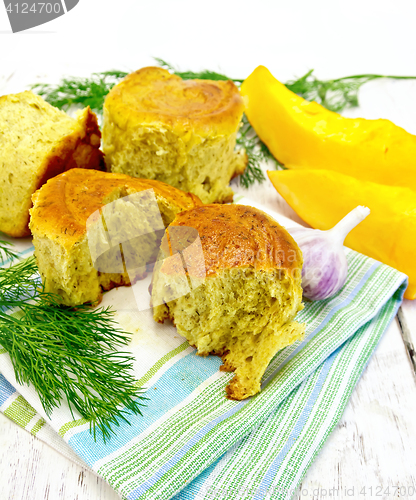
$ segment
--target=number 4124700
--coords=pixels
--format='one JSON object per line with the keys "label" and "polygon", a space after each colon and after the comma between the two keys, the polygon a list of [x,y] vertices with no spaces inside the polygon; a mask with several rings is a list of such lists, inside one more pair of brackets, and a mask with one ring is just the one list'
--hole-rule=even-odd
{"label": "number 4124700", "polygon": [[45,3],[40,2],[36,3],[33,3],[30,5],[27,3],[20,4],[22,5],[9,3],[6,8],[7,12],[11,13],[15,12],[17,14],[27,14],[31,13],[33,14],[45,12],[49,14],[55,13],[56,14],[60,13],[62,7],[60,3]]}

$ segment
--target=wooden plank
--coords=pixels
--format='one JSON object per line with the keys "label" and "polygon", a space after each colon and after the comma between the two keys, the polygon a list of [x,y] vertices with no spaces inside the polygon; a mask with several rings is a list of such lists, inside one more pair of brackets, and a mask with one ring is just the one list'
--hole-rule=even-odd
{"label": "wooden plank", "polygon": [[[405,302],[400,316],[407,352],[397,322],[392,323],[356,388],[341,420],[305,477],[296,499],[353,498],[394,498],[394,485],[406,488],[405,494],[400,494],[400,498],[413,497],[409,488],[415,487],[416,455],[415,430],[416,391],[414,375],[407,354],[416,344],[416,304]],[[74,463],[16,425],[0,413],[0,500],[41,500],[47,499],[56,500],[71,499],[84,500],[116,500],[120,498],[105,482],[86,469]],[[299,218],[268,182],[247,190],[237,187],[235,180],[232,185],[234,190],[288,217],[300,222]],[[38,80],[27,75],[26,71],[8,81],[1,81],[7,92],[21,91],[29,83]],[[391,488],[389,495],[383,493],[389,484]],[[367,488],[365,496],[361,494],[363,486]],[[38,78],[46,82],[45,74]]]}
{"label": "wooden plank", "polygon": [[0,413],[0,500],[74,500],[120,500],[120,496],[103,480],[91,472],[68,459],[46,444],[30,434]]}
{"label": "wooden plank", "polygon": [[[386,499],[395,498],[416,498],[416,422],[414,418],[416,411],[416,384],[402,339],[398,322],[394,321],[382,339],[358,384],[337,427],[328,439],[321,452],[307,473],[294,499],[299,500],[310,499],[347,498],[361,499],[370,498]],[[401,495],[398,495],[395,487],[402,487]]]}
{"label": "wooden plank", "polygon": [[415,376],[416,376],[416,354],[415,350],[416,346],[416,300],[404,300],[404,301],[399,311],[398,317],[401,327],[403,338],[407,351],[407,353],[412,364]]}
{"label": "wooden plank", "polygon": [[[341,420],[308,472],[295,499],[299,500],[307,498],[317,500],[329,498],[329,490],[334,498],[394,498],[393,492],[397,486],[411,498],[412,487],[416,488],[416,423],[414,419],[416,412],[416,385],[402,340],[398,323],[394,321],[384,336],[355,390]],[[30,435],[0,414],[1,453],[0,458],[0,498],[5,500],[18,499],[26,500],[76,498],[80,500],[90,500],[98,498],[105,500],[116,500],[120,498],[105,482]],[[384,494],[390,486],[390,495]]]}

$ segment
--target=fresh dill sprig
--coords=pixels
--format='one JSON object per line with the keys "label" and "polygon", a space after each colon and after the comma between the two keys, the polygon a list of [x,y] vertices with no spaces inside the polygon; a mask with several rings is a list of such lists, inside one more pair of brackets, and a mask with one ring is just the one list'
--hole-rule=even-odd
{"label": "fresh dill sprig", "polygon": [[117,347],[128,344],[128,334],[118,329],[109,308],[92,309],[86,305],[73,308],[60,305],[59,297],[45,292],[38,277],[34,256],[13,266],[0,268],[0,345],[9,353],[18,383],[32,385],[38,394],[46,414],[50,415],[53,409],[60,406],[63,398],[67,401],[72,414],[75,409],[89,422],[95,440],[97,428],[102,432],[104,440],[109,437],[121,419],[128,422],[128,412],[140,416],[143,397],[131,370],[134,358],[131,354],[117,351]]}
{"label": "fresh dill sprig", "polygon": [[17,254],[10,249],[12,248],[9,248],[13,245],[7,241],[3,240],[0,239],[0,266],[4,265],[7,261],[11,261],[17,258]]}
{"label": "fresh dill sprig", "polygon": [[328,109],[339,113],[348,108],[359,107],[358,94],[361,87],[366,83],[373,80],[384,78],[398,80],[416,79],[416,77],[410,76],[397,76],[389,75],[367,74],[356,75],[329,80],[319,80],[313,74],[313,70],[309,70],[303,77],[293,81],[290,81],[285,84],[287,88],[309,101],[313,101],[317,102]]}
{"label": "fresh dill sprig", "polygon": [[38,293],[39,283],[34,277],[37,272],[37,268],[34,257],[32,256],[14,265],[0,268],[0,310],[10,309],[24,305],[26,301],[33,297]]}
{"label": "fresh dill sprig", "polygon": [[244,173],[240,176],[239,180],[243,187],[247,188],[257,182],[261,183],[266,179],[260,165],[265,158],[264,154],[260,147],[261,142],[250,123],[248,121],[245,115],[243,115],[242,124],[237,135],[237,146],[245,150],[248,159],[246,168]]}
{"label": "fresh dill sprig", "polygon": [[243,79],[234,79],[220,73],[208,70],[204,70],[199,72],[185,71],[182,72],[176,69],[171,65],[162,59],[154,57],[155,61],[157,62],[159,66],[171,72],[176,75],[185,80],[192,79],[212,80],[217,81],[226,81],[231,80],[237,84],[241,84],[243,81]]}
{"label": "fresh dill sprig", "polygon": [[[330,80],[320,80],[313,75],[313,70],[309,70],[304,76],[284,84],[287,88],[307,100],[317,102],[328,109],[339,113],[346,109],[359,106],[358,93],[363,84],[376,79],[385,78],[400,80],[405,79],[416,79],[412,76],[400,76],[369,74],[356,75]],[[257,135],[244,115],[243,122],[237,137],[237,145],[246,150],[248,161],[245,172],[240,177],[240,181],[244,188],[248,188],[256,182],[261,183],[266,180],[260,165],[261,161],[272,161],[277,169],[285,167],[272,155],[267,146]],[[193,79],[232,80],[239,86],[244,80],[229,78],[224,75],[206,70],[198,73],[190,72],[181,72],[162,59],[155,58],[159,65],[184,79]]]}
{"label": "fresh dill sprig", "polygon": [[[309,101],[316,101],[328,109],[339,113],[346,109],[359,106],[358,93],[362,85],[372,80],[383,78],[399,80],[416,78],[412,76],[398,76],[371,74],[356,75],[330,80],[320,80],[313,75],[313,70],[309,70],[304,76],[286,83],[287,88]],[[59,108],[66,110],[73,105],[88,106],[101,115],[105,96],[118,81],[126,76],[126,72],[114,71],[93,74],[91,78],[64,78],[58,86],[42,84],[37,84],[31,87],[45,98],[49,103]],[[265,144],[261,141],[248,121],[245,118],[237,136],[237,147],[245,149],[248,157],[248,162],[246,170],[240,177],[241,184],[247,188],[257,182],[261,183],[266,179],[260,165],[262,161],[272,161],[277,169],[284,167],[273,156]],[[179,76],[183,79],[207,79],[220,81],[231,80],[239,86],[245,79],[231,78],[215,71],[205,70],[199,72],[187,71],[180,71],[164,60],[159,58],[154,58],[158,65]]]}
{"label": "fresh dill sprig", "polygon": [[56,85],[48,84],[35,84],[31,86],[31,89],[41,96],[50,104],[66,111],[73,106],[89,107],[94,111],[98,113],[102,113],[103,104],[106,96],[113,86],[126,76],[126,72],[114,70],[98,73],[93,73],[90,78],[70,77],[62,79],[60,83]]}

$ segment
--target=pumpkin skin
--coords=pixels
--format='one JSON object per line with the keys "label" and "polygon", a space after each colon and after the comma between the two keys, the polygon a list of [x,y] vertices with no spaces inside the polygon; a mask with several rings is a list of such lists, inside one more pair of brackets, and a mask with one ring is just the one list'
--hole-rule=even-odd
{"label": "pumpkin skin", "polygon": [[416,239],[416,192],[408,188],[386,186],[370,182],[358,180],[350,176],[327,170],[304,170],[294,171],[268,171],[269,177],[275,188],[302,219],[315,229],[327,230],[332,227],[348,213],[358,205],[364,205],[370,208],[371,212],[369,216],[349,233],[345,241],[346,246],[393,267],[409,276],[409,284],[404,297],[410,299],[416,299],[416,261],[414,257],[414,247]]}
{"label": "pumpkin skin", "polygon": [[241,92],[246,101],[246,115],[262,141],[266,144],[277,160],[284,164],[286,168],[299,170],[308,169],[323,169],[336,171],[361,179],[387,185],[409,187],[416,190],[416,137],[386,119],[372,120],[347,118],[328,110],[315,102],[309,102],[289,90],[273,76],[267,68],[260,66],[242,83]]}

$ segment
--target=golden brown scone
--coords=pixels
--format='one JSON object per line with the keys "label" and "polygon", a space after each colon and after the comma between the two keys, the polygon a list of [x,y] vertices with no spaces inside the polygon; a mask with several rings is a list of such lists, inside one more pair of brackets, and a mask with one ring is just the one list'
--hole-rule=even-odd
{"label": "golden brown scone", "polygon": [[28,91],[17,94],[7,95],[0,97],[0,231],[14,237],[22,237],[30,234],[28,226],[32,194],[50,178],[72,168],[104,169],[103,153],[99,150],[101,134],[97,122],[96,116],[88,107],[79,113],[75,120],[46,102],[42,98]]}
{"label": "golden brown scone", "polygon": [[[159,247],[155,227],[151,227],[151,217],[159,217],[163,230],[174,218],[179,211],[191,208],[202,204],[197,197],[157,181],[138,179],[126,175],[79,169],[73,169],[51,179],[33,195],[33,207],[31,211],[30,228],[34,237],[35,254],[39,270],[47,292],[60,294],[63,304],[73,306],[89,302],[96,303],[101,299],[102,291],[121,285],[130,285],[132,273],[128,274],[125,267],[129,234],[137,234],[138,225],[143,229],[141,239],[147,238],[145,251],[153,251]],[[111,238],[115,234],[115,241],[110,241],[115,253],[109,252],[105,272],[94,266],[91,254],[91,233],[87,235],[87,220],[92,221],[93,228],[105,228]],[[141,211],[136,202],[125,202],[127,196],[147,192],[152,189],[156,199],[153,207]],[[144,277],[146,273],[143,269],[147,262],[142,262],[133,279],[139,279]],[[123,245],[124,256],[121,258],[119,243]],[[112,209],[106,211],[105,206]],[[102,216],[105,220],[103,227]]]}
{"label": "golden brown scone", "polygon": [[[154,307],[154,319],[159,322],[169,319],[173,321],[179,333],[198,349],[200,355],[216,354],[221,356],[224,364],[220,369],[235,372],[235,376],[225,390],[230,398],[240,400],[255,394],[260,390],[261,378],[274,355],[282,348],[303,337],[304,325],[293,321],[297,313],[302,307],[301,270],[303,261],[300,249],[286,230],[266,214],[254,208],[241,205],[205,205],[178,214],[168,228],[162,243],[162,258],[155,268],[152,287],[152,303]],[[179,253],[180,259],[167,258]],[[183,278],[185,274],[188,283],[184,285]],[[183,293],[181,297],[177,291],[178,287]],[[202,251],[198,252],[199,239]],[[191,243],[194,251],[189,251]]]}
{"label": "golden brown scone", "polygon": [[145,67],[129,75],[111,90],[105,100],[103,130],[103,150],[106,156],[107,169],[139,177],[159,180],[186,191],[194,193],[205,203],[232,201],[233,192],[229,186],[230,179],[244,172],[247,158],[244,152],[235,153],[236,133],[240,124],[244,108],[243,101],[233,81],[184,80],[162,68]]}

